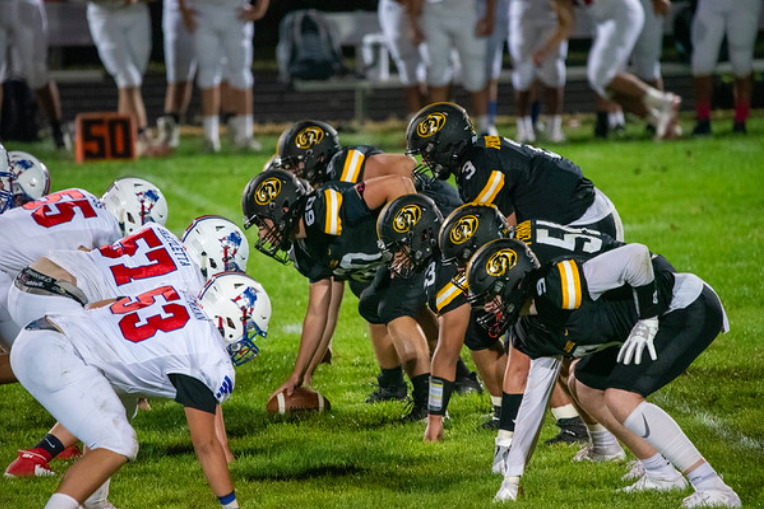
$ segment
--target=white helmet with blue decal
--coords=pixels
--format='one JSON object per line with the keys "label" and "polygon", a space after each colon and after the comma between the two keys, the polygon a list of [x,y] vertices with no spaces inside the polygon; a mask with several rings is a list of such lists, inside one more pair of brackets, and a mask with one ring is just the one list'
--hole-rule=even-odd
{"label": "white helmet with blue decal", "polygon": [[238,226],[231,221],[223,217],[214,215],[207,215],[196,218],[186,230],[181,239],[190,257],[200,268],[205,279],[209,279],[216,273],[227,271],[245,271],[249,256],[249,247],[243,232]]}
{"label": "white helmet with blue decal", "polygon": [[139,178],[127,177],[115,180],[107,190],[101,200],[107,210],[117,218],[125,236],[133,233],[149,222],[153,222],[165,226],[168,210],[167,202],[159,188],[146,180]]}

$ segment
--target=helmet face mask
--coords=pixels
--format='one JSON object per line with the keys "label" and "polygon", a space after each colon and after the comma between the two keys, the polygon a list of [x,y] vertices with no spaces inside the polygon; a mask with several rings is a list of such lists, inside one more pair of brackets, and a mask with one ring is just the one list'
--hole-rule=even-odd
{"label": "helmet face mask", "polygon": [[424,195],[414,194],[407,194],[399,197],[387,204],[380,213],[377,224],[378,240],[380,249],[389,261],[389,268],[395,275],[404,279],[409,279],[423,268],[432,258],[436,251],[437,243],[437,232],[443,220],[442,215],[433,201]]}
{"label": "helmet face mask", "polygon": [[203,216],[194,220],[184,233],[181,239],[189,255],[199,267],[205,279],[209,279],[215,274],[222,272],[243,272],[246,268],[249,255],[249,247],[243,232],[232,222],[220,216]]}
{"label": "helmet face mask", "polygon": [[234,365],[239,366],[254,358],[260,352],[256,343],[258,337],[267,337],[267,331],[271,313],[271,301],[261,284],[245,274],[226,272],[213,276],[201,291],[199,301],[205,313],[217,328],[226,344],[226,348]]}
{"label": "helmet face mask", "polygon": [[154,222],[163,226],[166,222],[168,209],[166,199],[158,188],[144,179],[128,177],[115,180],[103,195],[101,200],[105,207],[119,222],[124,235],[130,235],[149,222]]}
{"label": "helmet face mask", "polygon": [[337,132],[332,126],[325,122],[312,120],[303,120],[295,123],[282,133],[278,142],[277,154],[280,161],[279,168],[295,173],[298,177],[306,179],[313,186],[318,186],[327,180],[326,170],[330,160],[341,148]]}
{"label": "helmet face mask", "polygon": [[473,308],[479,312],[478,323],[492,335],[499,335],[516,322],[521,312],[532,296],[531,273],[539,268],[539,263],[532,251],[525,243],[512,239],[498,239],[487,244],[479,249],[471,259],[468,267],[467,278],[470,291],[469,299]]}
{"label": "helmet face mask", "polygon": [[255,225],[258,229],[258,240],[253,247],[259,251],[283,263],[289,263],[288,253],[309,193],[309,187],[292,173],[281,169],[275,169],[260,174],[252,179],[245,188],[242,198],[242,209],[245,216],[244,221],[245,230]]}
{"label": "helmet face mask", "polygon": [[406,154],[411,155],[421,155],[422,161],[429,169],[435,177],[447,180],[452,173],[458,174],[458,160],[462,150],[476,139],[474,127],[469,116],[464,108],[453,103],[441,102],[432,104],[422,109],[410,122],[407,129],[407,145]]}
{"label": "helmet face mask", "polygon": [[473,203],[468,203],[454,210],[445,220],[439,232],[438,239],[440,249],[444,263],[454,264],[461,270],[466,269],[467,263],[480,247],[493,240],[509,236],[509,229],[506,220],[496,206]]}

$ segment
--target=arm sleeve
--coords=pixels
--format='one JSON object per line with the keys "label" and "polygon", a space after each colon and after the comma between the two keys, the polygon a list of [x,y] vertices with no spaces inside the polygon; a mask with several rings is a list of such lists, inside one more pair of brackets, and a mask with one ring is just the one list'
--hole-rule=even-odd
{"label": "arm sleeve", "polygon": [[176,373],[172,373],[168,375],[171,382],[176,389],[176,394],[175,401],[181,404],[185,407],[190,407],[202,411],[215,414],[218,402],[213,393],[205,384],[198,379],[187,375]]}
{"label": "arm sleeve", "polygon": [[519,477],[523,475],[525,467],[532,456],[539,434],[549,399],[562,364],[561,357],[544,357],[536,359],[532,359],[526,387],[516,420],[514,434],[506,462],[507,468],[504,477]]}
{"label": "arm sleeve", "polygon": [[640,318],[652,317],[657,315],[657,289],[651,256],[647,247],[641,244],[628,244],[599,255],[583,264],[583,269],[589,294],[594,301],[607,291],[627,284],[633,288],[638,313]]}

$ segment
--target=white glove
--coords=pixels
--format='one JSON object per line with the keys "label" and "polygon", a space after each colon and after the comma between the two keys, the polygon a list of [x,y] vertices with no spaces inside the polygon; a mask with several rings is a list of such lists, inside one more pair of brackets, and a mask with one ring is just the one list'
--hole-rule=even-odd
{"label": "white glove", "polygon": [[653,361],[657,360],[657,355],[654,344],[654,338],[658,331],[659,327],[659,322],[657,317],[639,320],[632,329],[626,341],[622,346],[617,357],[617,361],[625,365],[629,365],[633,357],[635,366],[641,363],[643,351],[647,347],[649,355]]}
{"label": "white glove", "polygon": [[494,499],[495,502],[516,501],[518,497],[520,477],[506,477],[502,483],[501,486]]}
{"label": "white glove", "polygon": [[497,437],[495,440],[495,448],[492,469],[492,473],[504,475],[506,468],[506,458],[507,458],[512,440],[511,438],[501,438]]}

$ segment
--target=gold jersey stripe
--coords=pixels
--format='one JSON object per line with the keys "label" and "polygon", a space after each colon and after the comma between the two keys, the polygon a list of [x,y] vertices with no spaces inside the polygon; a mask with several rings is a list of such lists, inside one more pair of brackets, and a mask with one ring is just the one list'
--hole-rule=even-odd
{"label": "gold jersey stripe", "polygon": [[573,260],[565,260],[557,264],[561,276],[562,302],[562,309],[573,310],[580,307],[582,298],[580,280],[577,265]]}
{"label": "gold jersey stripe", "polygon": [[365,156],[362,152],[355,150],[349,150],[345,162],[340,180],[344,182],[357,183],[364,160]]}
{"label": "gold jersey stripe", "polygon": [[436,295],[436,306],[437,312],[439,312],[463,292],[458,287],[451,283],[447,283]]}
{"label": "gold jersey stripe", "polygon": [[324,191],[326,203],[326,208],[325,233],[332,235],[341,235],[342,231],[342,224],[339,216],[339,212],[342,202],[342,194],[335,190],[331,189],[325,189]]}
{"label": "gold jersey stripe", "polygon": [[492,204],[497,195],[504,185],[504,175],[502,172],[494,170],[491,174],[486,185],[475,200],[476,203],[487,205]]}

